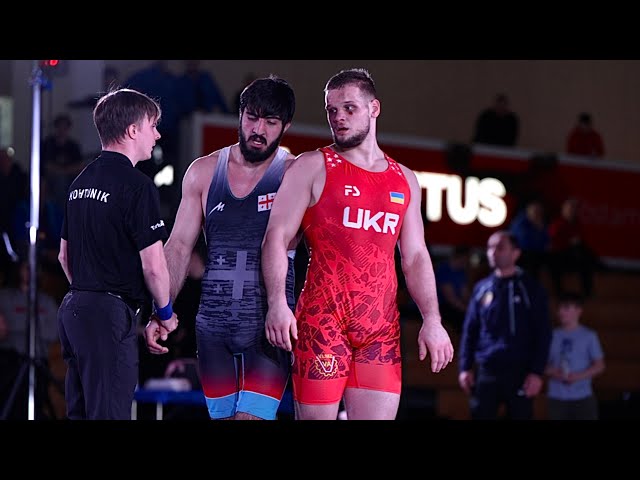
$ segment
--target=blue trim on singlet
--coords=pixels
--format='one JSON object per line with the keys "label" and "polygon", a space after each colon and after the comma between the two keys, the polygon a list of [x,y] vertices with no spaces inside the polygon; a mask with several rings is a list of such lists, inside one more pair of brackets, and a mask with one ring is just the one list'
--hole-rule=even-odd
{"label": "blue trim on singlet", "polygon": [[249,391],[243,390],[239,392],[237,412],[243,412],[267,420],[275,420],[278,407],[280,402],[275,398],[265,395]]}
{"label": "blue trim on singlet", "polygon": [[219,419],[232,417],[239,412],[245,413],[267,420],[276,420],[280,402],[278,399],[262,394],[250,391],[242,390],[240,391],[223,397],[215,398],[210,398],[206,397],[206,405],[211,419]]}
{"label": "blue trim on singlet", "polygon": [[223,397],[215,398],[210,398],[206,397],[206,403],[209,413],[211,419],[218,419],[231,417],[235,415],[235,411],[236,393],[234,393]]}

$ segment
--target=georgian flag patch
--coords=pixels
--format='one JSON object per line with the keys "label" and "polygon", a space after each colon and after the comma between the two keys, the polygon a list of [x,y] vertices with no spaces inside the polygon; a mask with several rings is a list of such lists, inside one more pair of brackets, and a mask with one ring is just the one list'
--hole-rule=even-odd
{"label": "georgian flag patch", "polygon": [[258,198],[257,211],[260,212],[264,211],[271,210],[272,206],[276,193],[274,192],[266,195],[259,195]]}

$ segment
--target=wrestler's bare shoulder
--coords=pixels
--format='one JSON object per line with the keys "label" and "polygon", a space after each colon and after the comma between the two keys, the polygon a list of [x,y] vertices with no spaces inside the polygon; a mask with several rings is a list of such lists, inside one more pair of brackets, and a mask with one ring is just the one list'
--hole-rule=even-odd
{"label": "wrestler's bare shoulder", "polygon": [[193,169],[199,172],[202,170],[215,168],[217,164],[218,159],[222,150],[221,149],[208,154],[197,158],[193,161],[189,167],[190,170]]}
{"label": "wrestler's bare shoulder", "polygon": [[295,166],[295,169],[299,171],[315,172],[323,168],[324,164],[324,154],[317,150],[305,152],[297,156],[292,162],[291,166]]}
{"label": "wrestler's bare shoulder", "polygon": [[194,180],[201,178],[210,180],[219,158],[221,150],[218,150],[206,155],[195,159],[189,166],[185,175],[185,179],[190,177]]}
{"label": "wrestler's bare shoulder", "polygon": [[295,161],[297,157],[294,155],[290,153],[288,153],[286,158],[285,159],[285,171],[291,167],[291,166]]}

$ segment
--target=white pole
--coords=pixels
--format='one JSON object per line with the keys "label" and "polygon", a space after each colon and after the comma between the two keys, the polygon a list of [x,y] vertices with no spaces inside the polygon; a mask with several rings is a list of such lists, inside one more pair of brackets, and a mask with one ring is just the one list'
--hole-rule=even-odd
{"label": "white pole", "polygon": [[41,89],[43,74],[39,61],[35,60],[31,79],[33,94],[32,119],[31,163],[30,174],[30,187],[31,185],[29,236],[30,243],[29,256],[30,275],[27,330],[28,342],[29,370],[28,420],[35,420],[35,404],[36,364],[36,334],[38,313],[37,301],[37,237],[39,226],[40,192],[40,143],[41,115]]}

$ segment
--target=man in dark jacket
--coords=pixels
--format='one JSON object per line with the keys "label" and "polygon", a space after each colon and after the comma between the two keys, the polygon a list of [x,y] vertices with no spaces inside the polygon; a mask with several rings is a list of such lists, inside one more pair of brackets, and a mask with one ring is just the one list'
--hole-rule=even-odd
{"label": "man in dark jacket", "polygon": [[543,385],[543,374],[550,346],[551,332],[547,293],[539,282],[515,265],[521,252],[513,235],[507,231],[497,231],[490,236],[487,246],[487,257],[493,272],[475,285],[466,314],[459,351],[459,385],[469,396],[472,419],[496,419],[500,404],[505,403],[507,416],[512,419],[533,419],[533,398],[540,393]]}

